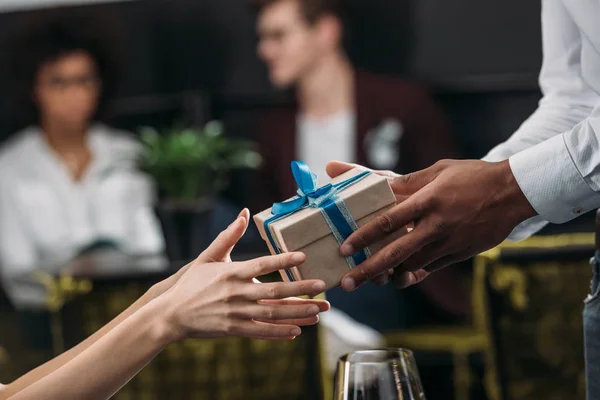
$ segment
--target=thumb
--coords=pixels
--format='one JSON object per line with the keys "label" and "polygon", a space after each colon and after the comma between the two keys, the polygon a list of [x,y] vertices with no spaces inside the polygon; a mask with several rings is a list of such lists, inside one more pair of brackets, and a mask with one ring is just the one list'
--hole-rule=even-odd
{"label": "thumb", "polygon": [[360,168],[364,168],[359,165],[355,164],[337,161],[330,161],[326,166],[326,171],[330,178],[334,178],[350,170],[358,167]]}
{"label": "thumb", "polygon": [[226,229],[220,233],[217,237],[211,244],[198,258],[204,262],[222,262],[226,260],[237,243],[244,235],[248,226],[250,218],[250,214],[248,209],[244,209],[238,216],[236,220]]}

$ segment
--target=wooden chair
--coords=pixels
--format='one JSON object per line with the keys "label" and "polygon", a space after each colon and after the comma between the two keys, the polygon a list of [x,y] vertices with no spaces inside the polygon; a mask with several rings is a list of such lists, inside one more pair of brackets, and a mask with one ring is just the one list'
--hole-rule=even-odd
{"label": "wooden chair", "polygon": [[583,300],[588,291],[591,272],[589,261],[594,252],[594,235],[590,233],[534,237],[522,242],[504,244],[477,257],[475,261],[475,305],[478,311],[479,330],[483,331],[486,337],[486,388],[490,398],[501,400],[548,399],[583,399],[585,395],[585,385],[582,320]]}

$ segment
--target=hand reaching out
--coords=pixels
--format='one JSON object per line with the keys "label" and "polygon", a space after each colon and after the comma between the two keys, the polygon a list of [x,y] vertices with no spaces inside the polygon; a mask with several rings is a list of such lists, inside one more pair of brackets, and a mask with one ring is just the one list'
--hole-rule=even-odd
{"label": "hand reaching out", "polygon": [[166,282],[161,288],[165,291],[156,299],[166,306],[167,324],[177,337],[214,337],[231,335],[253,337],[264,339],[290,339],[300,334],[300,326],[315,324],[318,320],[318,313],[329,310],[329,305],[326,301],[296,298],[296,296],[314,296],[324,291],[325,283],[317,280],[288,283],[259,283],[256,277],[301,264],[306,259],[302,253],[291,253],[238,263],[231,263],[230,253],[247,228],[249,217],[248,211],[244,210],[236,220],[195,260],[169,279],[170,289]]}
{"label": "hand reaching out", "polygon": [[[393,209],[370,222],[352,234],[340,248],[341,255],[347,256],[414,223],[414,229],[385,247],[348,273],[342,281],[344,290],[353,290],[372,278],[395,267],[394,281],[397,286],[406,287],[422,281],[432,272],[469,258],[498,244],[520,223],[536,214],[517,184],[508,162],[492,163],[471,160],[465,161],[444,160],[425,170],[402,176],[398,175],[392,177],[390,183],[399,203]],[[329,176],[336,176],[355,166],[349,164],[333,162],[328,165]],[[387,172],[386,176],[393,176]]]}

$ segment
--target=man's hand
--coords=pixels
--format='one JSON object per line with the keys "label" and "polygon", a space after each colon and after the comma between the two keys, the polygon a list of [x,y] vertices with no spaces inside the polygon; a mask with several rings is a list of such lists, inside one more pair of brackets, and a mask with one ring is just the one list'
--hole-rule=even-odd
{"label": "man's hand", "polygon": [[[390,183],[400,203],[390,211],[380,216],[353,233],[340,248],[342,255],[348,256],[414,222],[414,229],[379,251],[366,261],[349,272],[342,281],[343,288],[348,291],[356,289],[370,279],[396,267],[393,279],[397,286],[406,287],[422,281],[432,272],[469,258],[493,247],[503,241],[518,224],[536,214],[517,184],[507,161],[492,163],[480,161],[464,161],[444,160],[427,169],[407,175],[394,177]],[[337,176],[355,165],[333,162],[328,165],[328,174]]]}

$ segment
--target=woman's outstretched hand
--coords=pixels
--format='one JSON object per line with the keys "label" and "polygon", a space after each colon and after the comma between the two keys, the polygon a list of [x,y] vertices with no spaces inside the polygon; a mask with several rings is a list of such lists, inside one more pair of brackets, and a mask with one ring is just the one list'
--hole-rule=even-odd
{"label": "woman's outstretched hand", "polygon": [[207,250],[175,276],[171,277],[171,286],[155,299],[163,309],[163,327],[170,340],[177,340],[186,337],[206,337],[239,336],[267,339],[291,339],[301,334],[300,326],[315,324],[318,320],[318,314],[329,309],[327,301],[296,298],[300,296],[314,296],[325,291],[325,283],[318,280],[296,282],[260,283],[256,278],[279,270],[299,265],[305,261],[305,256],[301,253],[289,253],[261,258],[244,262],[232,263],[230,259],[231,250],[246,230],[250,214],[245,209],[235,222],[222,232]]}

